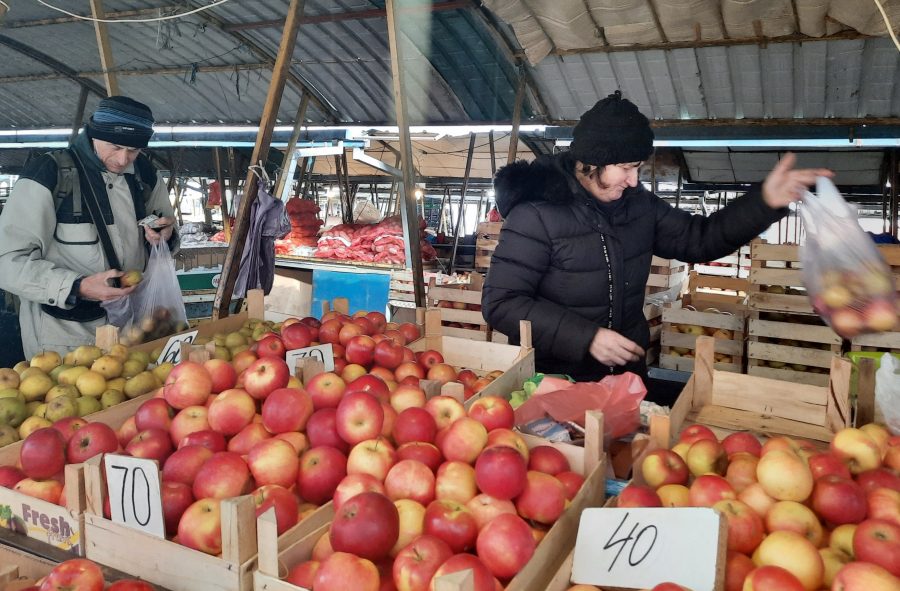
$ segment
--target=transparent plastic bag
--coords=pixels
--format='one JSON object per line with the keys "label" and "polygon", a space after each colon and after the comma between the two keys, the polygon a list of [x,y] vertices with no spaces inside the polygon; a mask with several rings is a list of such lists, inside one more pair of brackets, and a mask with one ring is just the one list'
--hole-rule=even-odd
{"label": "transparent plastic bag", "polygon": [[890,331],[898,326],[898,316],[895,289],[890,270],[870,238],[860,227],[855,209],[846,202],[829,179],[818,177],[815,195],[807,193],[800,211],[807,234],[805,245],[800,246],[804,285],[814,310],[841,336],[848,338],[864,333]]}
{"label": "transparent plastic bag", "polygon": [[185,307],[175,269],[174,259],[165,241],[161,240],[157,245],[152,246],[143,279],[134,291],[125,299],[129,300],[131,312],[130,319],[120,330],[120,342],[128,346],[161,338],[184,330],[188,327]]}
{"label": "transparent plastic bag", "polygon": [[876,372],[875,389],[875,397],[876,409],[880,411],[884,418],[884,422],[893,435],[900,435],[900,360],[889,353],[885,353],[881,359],[879,367]]}

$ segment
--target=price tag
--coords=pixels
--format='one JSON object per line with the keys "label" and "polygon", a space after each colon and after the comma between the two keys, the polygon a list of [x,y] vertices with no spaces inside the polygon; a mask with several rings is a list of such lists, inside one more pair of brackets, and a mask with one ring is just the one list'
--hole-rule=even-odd
{"label": "price tag", "polygon": [[170,362],[177,365],[181,360],[181,343],[193,343],[200,330],[195,330],[170,337],[162,352],[156,362],[159,365],[166,362]]}
{"label": "price tag", "polygon": [[669,581],[694,590],[720,589],[724,583],[724,572],[727,524],[724,518],[712,508],[592,508],[583,510],[577,535],[571,579],[573,583],[628,589],[649,589],[662,582]]}
{"label": "price tag", "polygon": [[165,536],[158,464],[153,460],[113,454],[105,454],[104,459],[112,520],[161,538]]}
{"label": "price tag", "polygon": [[291,350],[286,352],[286,361],[290,370],[291,375],[295,375],[296,365],[299,359],[311,357],[320,360],[324,365],[325,371],[334,371],[334,362],[333,349],[330,342],[325,344],[299,349]]}

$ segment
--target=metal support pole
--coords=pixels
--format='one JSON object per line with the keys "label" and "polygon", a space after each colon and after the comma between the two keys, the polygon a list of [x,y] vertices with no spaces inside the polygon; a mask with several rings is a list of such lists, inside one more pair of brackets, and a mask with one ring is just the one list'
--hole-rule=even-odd
{"label": "metal support pole", "polygon": [[309,94],[304,91],[295,118],[295,122],[293,130],[286,147],[281,167],[281,175],[278,181],[274,194],[277,198],[286,200],[284,194],[285,188],[293,178],[296,167],[296,159],[294,156],[294,151],[298,142],[301,133],[306,111],[309,103]]}
{"label": "metal support pole", "polygon": [[79,97],[75,116],[73,120],[72,131],[69,138],[69,143],[72,144],[76,139],[83,121],[87,98],[89,90],[86,86],[82,86],[80,89]]}
{"label": "metal support pole", "polygon": [[677,174],[676,188],[675,203],[675,209],[679,208],[680,204],[681,197],[682,191],[682,170],[681,166],[679,166]]}
{"label": "metal support pole", "polygon": [[460,201],[454,234],[453,246],[449,263],[449,273],[452,273],[456,265],[456,258],[462,222],[464,216],[465,200],[471,171],[476,135],[470,132],[470,141],[468,149],[465,172],[461,193]]}
{"label": "metal support pole", "polygon": [[219,186],[221,197],[221,201],[220,206],[223,224],[223,229],[226,243],[229,243],[231,238],[231,226],[227,198],[227,191],[221,161],[221,148],[215,147],[213,151],[216,179]]}
{"label": "metal support pole", "polygon": [[898,225],[900,225],[900,212],[898,212],[898,205],[900,205],[898,198],[898,182],[900,182],[900,170],[897,169],[900,164],[898,157],[898,150],[894,149],[891,155],[891,197],[890,201],[891,207],[890,216],[891,214],[891,235],[896,238],[898,237]]}
{"label": "metal support pole", "polygon": [[524,98],[525,84],[525,78],[524,73],[520,78],[515,98],[515,102],[513,112],[512,127],[509,139],[509,146],[507,164],[514,163],[517,153],[519,128],[521,120],[522,103]]}

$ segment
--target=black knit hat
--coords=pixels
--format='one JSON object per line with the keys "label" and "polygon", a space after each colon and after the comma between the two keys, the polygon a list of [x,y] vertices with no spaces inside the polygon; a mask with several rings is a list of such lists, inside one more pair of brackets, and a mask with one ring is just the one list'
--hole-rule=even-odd
{"label": "black knit hat", "polygon": [[653,151],[653,143],[654,135],[648,120],[633,103],[623,97],[618,90],[596,103],[592,108],[583,114],[574,129],[574,138],[570,147],[570,153],[578,160],[586,164],[601,166],[612,164],[635,162],[646,160]]}
{"label": "black knit hat", "polygon": [[145,149],[153,132],[152,128],[154,121],[151,110],[144,104],[124,96],[114,96],[102,99],[87,125],[87,129],[89,137],[109,142],[118,145]]}

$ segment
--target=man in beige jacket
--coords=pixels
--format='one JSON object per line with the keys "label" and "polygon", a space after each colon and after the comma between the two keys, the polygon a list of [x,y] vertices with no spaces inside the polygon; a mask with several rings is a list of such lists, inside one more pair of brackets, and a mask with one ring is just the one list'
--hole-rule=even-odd
{"label": "man in beige jacket", "polygon": [[[29,163],[14,186],[0,219],[0,287],[20,298],[19,320],[26,359],[46,349],[64,353],[80,345],[94,343],[96,328],[107,321],[101,302],[128,295],[134,288],[117,288],[117,279],[127,270],[144,270],[149,246],[165,239],[174,251],[178,238],[173,233],[174,214],[165,183],[141,149],[146,147],[152,134],[153,117],[149,107],[127,97],[115,96],[104,99],[68,150],[68,160],[47,153]],[[161,217],[159,230],[139,226],[137,222],[153,212]],[[75,173],[74,180],[68,184],[67,191],[60,187],[62,175]],[[97,231],[100,217],[107,232]],[[62,160],[75,166],[60,165]]]}

